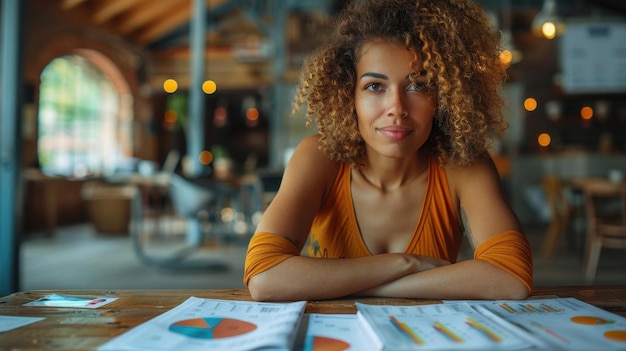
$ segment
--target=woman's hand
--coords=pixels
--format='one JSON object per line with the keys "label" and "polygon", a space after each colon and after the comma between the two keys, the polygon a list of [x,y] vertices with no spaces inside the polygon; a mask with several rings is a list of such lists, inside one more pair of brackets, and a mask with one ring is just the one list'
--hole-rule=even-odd
{"label": "woman's hand", "polygon": [[451,263],[446,260],[434,257],[421,255],[407,254],[415,262],[416,268],[416,273],[429,270],[435,268],[448,265]]}

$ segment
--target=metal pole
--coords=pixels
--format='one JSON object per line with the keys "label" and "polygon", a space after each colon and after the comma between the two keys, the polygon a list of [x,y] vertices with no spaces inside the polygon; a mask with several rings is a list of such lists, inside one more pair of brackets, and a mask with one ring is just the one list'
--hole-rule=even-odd
{"label": "metal pole", "polygon": [[18,290],[19,284],[19,250],[17,236],[17,230],[18,214],[22,212],[18,205],[20,171],[19,160],[20,140],[19,106],[21,85],[18,73],[21,67],[19,63],[20,49],[19,41],[20,27],[20,13],[21,0],[0,0],[2,2],[0,14],[1,35],[0,50],[0,296],[5,296]]}
{"label": "metal pole", "polygon": [[189,96],[189,123],[187,127],[187,145],[188,155],[191,161],[191,176],[199,176],[202,170],[198,157],[204,146],[205,122],[204,117],[205,101],[202,89],[205,73],[205,38],[207,25],[205,16],[206,8],[205,0],[194,0],[194,12],[191,25],[191,62]]}
{"label": "metal pole", "polygon": [[[194,177],[200,176],[202,172],[202,166],[199,160],[199,156],[204,147],[205,127],[205,121],[204,117],[205,103],[204,94],[202,89],[205,73],[205,38],[207,25],[206,20],[206,7],[205,0],[194,0],[194,12],[190,28],[191,36],[191,72],[189,92],[189,123],[187,126],[187,152],[190,162],[190,172],[189,176]],[[202,241],[200,222],[197,218],[188,218],[186,228],[187,236],[187,242],[191,245],[198,245]]]}

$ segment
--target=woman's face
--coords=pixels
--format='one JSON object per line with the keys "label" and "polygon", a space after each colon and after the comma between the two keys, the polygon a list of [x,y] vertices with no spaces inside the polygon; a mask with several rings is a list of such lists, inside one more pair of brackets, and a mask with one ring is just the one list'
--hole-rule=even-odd
{"label": "woman's face", "polygon": [[424,74],[420,74],[416,82],[412,82],[411,76],[415,74],[410,65],[414,55],[402,45],[378,40],[367,42],[362,48],[360,58],[356,66],[355,105],[359,130],[365,142],[368,153],[374,152],[386,157],[401,158],[412,156],[427,140],[431,132],[436,102],[435,94],[427,89]]}

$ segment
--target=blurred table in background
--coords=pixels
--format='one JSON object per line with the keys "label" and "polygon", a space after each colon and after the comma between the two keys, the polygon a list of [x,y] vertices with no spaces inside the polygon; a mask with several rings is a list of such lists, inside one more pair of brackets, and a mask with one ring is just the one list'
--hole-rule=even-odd
{"label": "blurred table in background", "polygon": [[[172,173],[165,176],[158,175],[154,177],[136,176],[127,178],[125,182],[137,186],[138,192],[134,200],[131,233],[136,253],[144,263],[164,268],[189,269],[225,269],[219,263],[211,260],[190,263],[189,257],[201,251],[219,250],[221,245],[240,243],[246,245],[254,230],[263,210],[262,198],[263,188],[259,177],[253,173],[239,175],[234,174],[227,178],[204,177],[190,178],[177,173]],[[159,247],[159,242],[175,249],[164,255],[150,253],[150,247]]]}

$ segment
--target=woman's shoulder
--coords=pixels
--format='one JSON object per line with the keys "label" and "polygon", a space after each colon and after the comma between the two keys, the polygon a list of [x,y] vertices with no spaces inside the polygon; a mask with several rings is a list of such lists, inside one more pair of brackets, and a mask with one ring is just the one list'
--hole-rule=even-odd
{"label": "woman's shoulder", "polygon": [[301,140],[296,149],[294,153],[294,156],[302,158],[304,156],[305,159],[313,162],[318,163],[323,166],[327,166],[338,165],[339,163],[331,160],[320,148],[320,135],[310,135]]}
{"label": "woman's shoulder", "polygon": [[470,173],[483,171],[488,170],[494,166],[493,161],[491,157],[488,153],[486,153],[479,156],[468,165],[463,165],[453,162],[448,163],[443,166],[446,170],[446,172],[459,173]]}
{"label": "woman's shoulder", "polygon": [[297,146],[289,162],[289,166],[294,172],[311,177],[317,177],[332,182],[336,176],[342,164],[341,162],[331,160],[320,148],[319,135],[310,135],[312,136],[305,137]]}
{"label": "woman's shoulder", "polygon": [[452,188],[468,187],[477,184],[476,182],[490,182],[499,180],[498,173],[493,161],[489,154],[484,154],[479,157],[469,165],[462,165],[451,163],[444,166],[445,171],[449,182]]}

